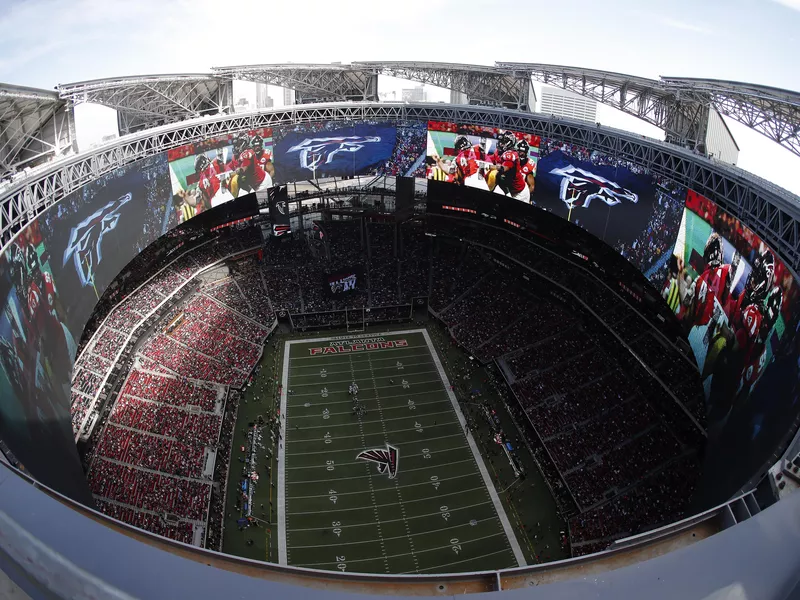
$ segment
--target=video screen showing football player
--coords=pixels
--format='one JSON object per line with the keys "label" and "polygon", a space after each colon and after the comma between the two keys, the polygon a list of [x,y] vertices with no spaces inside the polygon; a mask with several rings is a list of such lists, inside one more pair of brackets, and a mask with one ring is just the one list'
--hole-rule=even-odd
{"label": "video screen showing football player", "polygon": [[256,133],[251,140],[251,147],[258,162],[261,167],[270,177],[274,182],[275,176],[275,169],[271,153],[264,149],[264,141],[262,136]]}
{"label": "video screen showing football player", "polygon": [[517,150],[520,162],[520,168],[522,172],[524,180],[528,187],[530,194],[533,194],[535,186],[535,164],[530,158],[530,145],[525,139],[521,139],[517,144]]}
{"label": "video screen showing football player", "polygon": [[243,190],[247,192],[253,192],[272,187],[272,179],[269,173],[263,169],[254,150],[250,146],[249,138],[244,134],[237,137],[233,142],[234,152],[239,154],[239,164],[236,173],[238,177],[238,184],[239,190]]}
{"label": "video screen showing football player", "polygon": [[512,132],[507,131],[500,134],[497,143],[497,147],[492,159],[494,164],[489,168],[496,172],[493,179],[488,177],[490,190],[509,196],[517,200],[530,203],[530,191],[523,172],[517,147],[517,138]]}

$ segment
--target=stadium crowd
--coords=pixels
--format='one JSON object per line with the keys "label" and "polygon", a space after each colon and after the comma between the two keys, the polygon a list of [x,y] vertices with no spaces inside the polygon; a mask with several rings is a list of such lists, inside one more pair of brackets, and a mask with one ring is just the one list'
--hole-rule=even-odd
{"label": "stadium crowd", "polygon": [[[414,222],[397,225],[358,218],[324,222],[324,235],[314,248],[302,237],[270,242],[261,256],[248,255],[197,274],[208,266],[250,247],[235,235],[195,247],[179,256],[116,306],[83,350],[73,382],[73,407],[81,423],[126,340],[150,317],[158,321],[153,330],[137,340],[133,367],[95,441],[89,478],[100,508],[130,523],[147,523],[150,529],[186,541],[198,527],[207,527],[211,546],[220,544],[224,499],[213,495],[207,462],[210,450],[217,451],[216,476],[223,473],[230,455],[230,429],[235,419],[234,391],[247,383],[278,311],[288,311],[297,330],[339,326],[356,321],[372,322],[409,319],[412,299],[423,295],[459,345],[483,362],[498,360],[518,404],[518,417],[527,424],[524,435],[562,509],[572,504],[570,527],[575,533],[576,553],[606,544],[618,537],[681,516],[688,497],[656,500],[660,510],[627,519],[629,507],[652,494],[668,494],[680,476],[684,491],[693,487],[698,430],[676,399],[699,418],[702,411],[696,379],[675,356],[606,285],[506,229],[429,216],[426,229]],[[368,275],[367,284],[352,295],[332,298],[324,292],[324,275],[346,267],[361,267]],[[628,346],[664,381],[675,383],[669,394],[628,351]],[[605,324],[581,314],[575,296],[603,317]],[[587,515],[601,515],[608,506],[610,520],[599,529]],[[227,406],[219,389],[230,387]]]}

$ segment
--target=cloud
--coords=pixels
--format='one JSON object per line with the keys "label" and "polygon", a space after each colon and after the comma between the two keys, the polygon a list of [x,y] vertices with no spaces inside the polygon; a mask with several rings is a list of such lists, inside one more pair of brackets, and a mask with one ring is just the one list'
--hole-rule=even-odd
{"label": "cloud", "polygon": [[800,0],[772,0],[775,2],[793,10],[800,11]]}
{"label": "cloud", "polygon": [[[684,31],[706,35],[715,35],[714,31],[704,27],[676,19],[662,16],[663,17],[658,17],[658,21],[663,25],[672,28]],[[784,0],[787,1],[800,1],[800,0]]]}

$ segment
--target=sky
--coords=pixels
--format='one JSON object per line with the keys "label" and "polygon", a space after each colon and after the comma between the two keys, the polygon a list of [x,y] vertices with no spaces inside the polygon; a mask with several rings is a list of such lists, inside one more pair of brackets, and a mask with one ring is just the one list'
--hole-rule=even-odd
{"label": "sky", "polygon": [[[57,84],[114,76],[162,73],[208,72],[211,66],[293,62],[347,62],[363,60],[418,60],[481,64],[508,61],[580,66],[653,78],[660,76],[700,77],[750,82],[800,91],[800,70],[794,65],[800,40],[800,0],[620,0],[616,1],[574,0],[566,4],[537,0],[509,3],[506,7],[469,0],[406,0],[402,3],[305,0],[300,4],[278,0],[237,0],[233,3],[205,0],[0,0],[0,82],[51,89]],[[800,195],[800,179],[792,175],[800,169],[800,158],[755,132],[727,119],[741,150],[738,165]],[[79,106],[76,117],[79,139],[93,140],[114,125],[114,112]],[[663,133],[644,122],[601,105],[597,110],[600,123],[663,139]],[[413,85],[381,78],[380,91],[398,90]],[[432,89],[429,100],[448,100],[448,92]],[[281,95],[270,89],[270,93],[280,105]]]}

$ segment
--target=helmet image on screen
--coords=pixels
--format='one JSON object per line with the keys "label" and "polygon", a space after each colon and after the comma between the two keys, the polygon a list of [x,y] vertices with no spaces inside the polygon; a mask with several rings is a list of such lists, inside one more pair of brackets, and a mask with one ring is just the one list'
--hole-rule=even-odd
{"label": "helmet image on screen", "polygon": [[516,138],[512,132],[505,131],[501,134],[498,139],[497,145],[498,153],[502,153],[511,150],[515,148],[517,142]]}
{"label": "helmet image on screen", "polygon": [[461,152],[470,148],[471,144],[466,136],[460,134],[456,139],[454,143],[454,148],[457,152]]}
{"label": "helmet image on screen", "polygon": [[251,142],[251,147],[259,154],[263,150],[263,137],[257,134],[252,137]]}
{"label": "helmet image on screen", "polygon": [[201,173],[206,170],[210,163],[208,157],[204,154],[199,154],[195,160],[195,173]]}
{"label": "helmet image on screen", "polygon": [[707,268],[717,268],[722,264],[724,255],[722,241],[720,237],[717,233],[712,233],[707,240],[703,256]]}
{"label": "helmet image on screen", "polygon": [[530,147],[529,143],[526,140],[522,139],[517,143],[517,151],[519,152],[521,162],[523,159],[527,160],[528,158]]}
{"label": "helmet image on screen", "polygon": [[770,251],[766,250],[763,254],[758,255],[754,261],[752,270],[746,282],[744,292],[749,302],[759,304],[763,303],[767,293],[773,283],[775,267],[775,261],[774,257]]}

